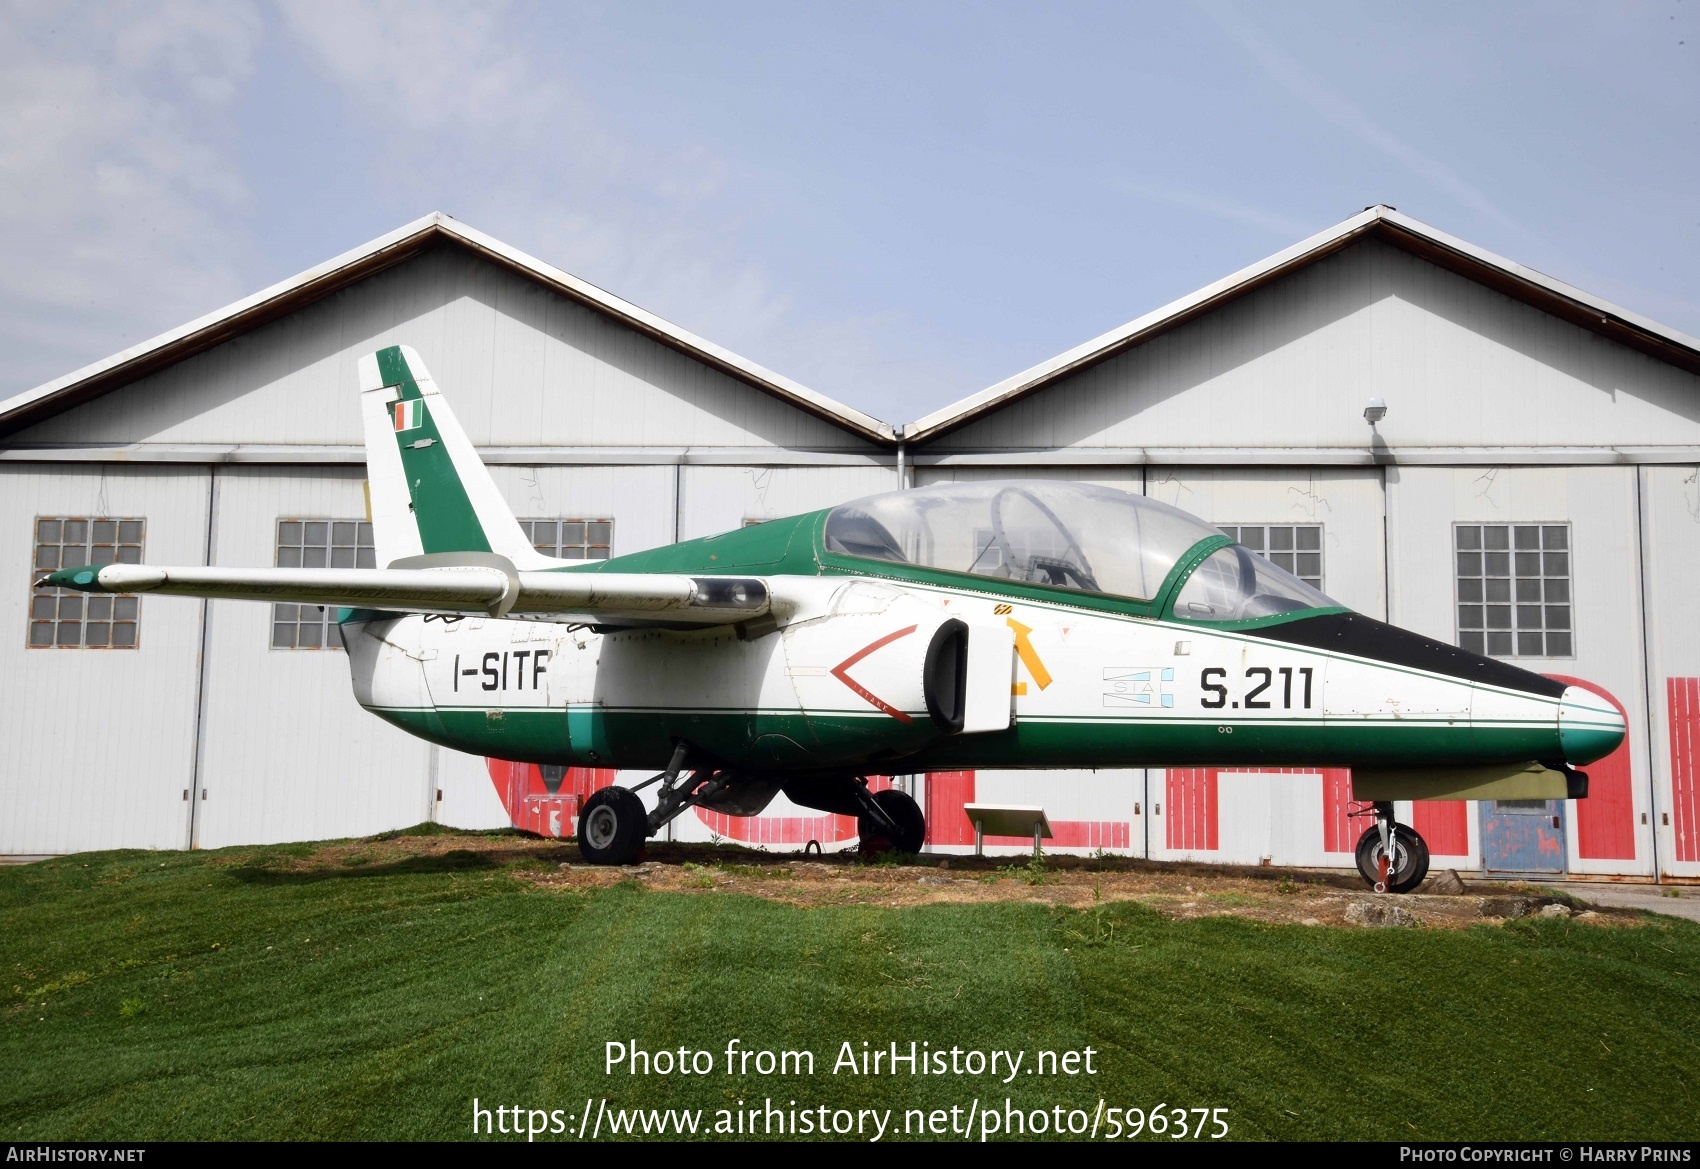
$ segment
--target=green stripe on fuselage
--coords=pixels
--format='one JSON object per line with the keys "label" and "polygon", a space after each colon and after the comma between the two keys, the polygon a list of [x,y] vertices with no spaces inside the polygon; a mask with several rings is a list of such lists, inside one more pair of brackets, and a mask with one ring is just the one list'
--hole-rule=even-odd
{"label": "green stripe on fuselage", "polygon": [[[891,751],[891,721],[884,715],[686,710],[598,710],[597,756],[575,750],[568,732],[569,715],[560,709],[436,710],[373,708],[371,712],[413,733],[459,751],[507,759],[635,769],[665,766],[674,738],[685,738],[728,762],[759,769],[842,767],[897,772],[967,768],[1034,769],[1192,766],[1303,767],[1357,766],[1442,767],[1555,758],[1560,753],[1555,726],[1544,722],[1480,726],[1436,720],[1328,721],[1323,719],[1222,722],[1188,719],[1081,720],[1063,717],[1019,719],[1008,731],[946,738]],[[779,740],[796,744],[800,754],[786,759]]]}

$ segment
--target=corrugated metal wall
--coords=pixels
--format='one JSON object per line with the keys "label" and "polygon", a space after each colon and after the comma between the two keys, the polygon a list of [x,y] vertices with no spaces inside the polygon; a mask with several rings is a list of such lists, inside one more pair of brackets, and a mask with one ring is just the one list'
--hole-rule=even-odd
{"label": "corrugated metal wall", "polygon": [[[353,700],[346,655],[338,649],[303,650],[271,648],[271,605],[214,600],[208,628],[208,681],[201,786],[206,795],[198,810],[196,845],[206,847],[367,834],[429,819],[434,795],[429,783],[428,745],[367,714]],[[277,520],[284,518],[360,519],[365,512],[361,473],[350,468],[220,468],[213,558],[222,565],[263,567],[275,564]],[[157,609],[195,607],[195,602],[158,597],[147,602]]]}
{"label": "corrugated metal wall", "polygon": [[1364,450],[1369,442],[1360,412],[1370,394],[1385,398],[1392,409],[1382,430],[1387,443],[1405,447],[1692,445],[1700,440],[1700,378],[1597,336],[1378,242],[1368,240],[943,437],[930,447],[935,453],[1046,448]]}
{"label": "corrugated metal wall", "polygon": [[1575,653],[1574,658],[1518,659],[1517,664],[1537,672],[1585,678],[1618,700],[1629,713],[1628,763],[1632,779],[1635,858],[1589,856],[1579,850],[1575,801],[1565,810],[1566,868],[1575,873],[1652,873],[1651,788],[1646,695],[1635,469],[1624,467],[1403,468],[1387,472],[1393,622],[1449,643],[1456,638],[1455,591],[1451,575],[1453,528],[1455,522],[1570,524]]}
{"label": "corrugated metal wall", "polygon": [[1642,563],[1647,619],[1645,642],[1650,661],[1647,673],[1655,748],[1650,755],[1655,778],[1651,811],[1662,870],[1675,875],[1700,878],[1700,702],[1700,620],[1696,619],[1695,587],[1700,580],[1700,466],[1639,468],[1640,505],[1644,559]]}
{"label": "corrugated metal wall", "polygon": [[0,766],[0,854],[27,855],[122,847],[183,848],[188,842],[198,686],[202,603],[143,597],[140,606],[138,647],[131,649],[26,649],[35,520],[42,516],[141,516],[147,519],[144,555],[165,563],[202,564],[205,556],[209,477],[206,470],[53,465],[0,467],[0,578],[10,583],[0,591]]}
{"label": "corrugated metal wall", "polygon": [[355,389],[357,358],[387,344],[406,343],[419,350],[473,442],[482,446],[676,446],[865,449],[852,435],[458,248],[444,245],[290,315],[18,434],[18,442],[362,445]]}
{"label": "corrugated metal wall", "polygon": [[784,517],[831,506],[850,499],[894,489],[897,485],[893,468],[877,466],[789,467],[688,466],[682,468],[680,539],[692,539],[738,528],[748,522]]}

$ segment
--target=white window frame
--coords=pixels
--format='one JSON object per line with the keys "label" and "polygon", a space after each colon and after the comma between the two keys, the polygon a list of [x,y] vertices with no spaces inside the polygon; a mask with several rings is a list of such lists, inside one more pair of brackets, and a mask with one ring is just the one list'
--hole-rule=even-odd
{"label": "white window frame", "polygon": [[[1255,554],[1276,565],[1321,592],[1326,593],[1326,529],[1322,523],[1282,523],[1218,524],[1218,528],[1239,543],[1244,532],[1248,529],[1262,530],[1265,547],[1261,549],[1246,547]],[[1268,547],[1271,532],[1278,529],[1293,531],[1294,548],[1275,550]],[[1298,533],[1300,529],[1309,530],[1314,529],[1317,533],[1317,547],[1313,549],[1299,549],[1298,544]],[[1298,571],[1299,555],[1313,555],[1317,556],[1317,572],[1314,577]],[[1292,565],[1283,564],[1270,553],[1292,557]]]}
{"label": "white window frame", "polygon": [[[276,567],[317,567],[376,568],[372,522],[363,518],[280,516],[273,527]],[[329,606],[273,602],[268,633],[268,648],[280,652],[343,650],[341,639],[337,632],[335,611]],[[301,644],[302,629],[317,628],[317,644]],[[322,541],[313,536],[312,527],[326,525]],[[348,541],[344,526],[354,524],[353,543]],[[279,644],[283,630],[290,630],[289,644]]]}
{"label": "white window frame", "polygon": [[[32,567],[25,635],[27,649],[133,650],[139,647],[139,598],[132,594],[88,594],[74,589],[35,589],[34,582],[47,572],[87,565],[142,562],[146,536],[145,516],[63,516],[37,516],[32,527]],[[83,525],[81,538],[69,544],[66,525]],[[104,626],[105,642],[90,644],[88,638],[93,630]],[[120,644],[115,637],[120,626],[128,626],[132,639]],[[75,626],[76,642],[61,640],[70,626]],[[44,629],[51,633],[50,641],[36,640]],[[110,532],[101,532],[100,525],[113,525]]]}
{"label": "white window frame", "polygon": [[[1455,641],[1460,647],[1505,660],[1573,660],[1577,655],[1575,615],[1575,572],[1573,528],[1569,521],[1456,522],[1452,526],[1452,564]],[[1503,629],[1489,628],[1489,609],[1505,607],[1509,625]],[[1487,529],[1505,529],[1506,548],[1488,548]],[[1492,634],[1509,635],[1510,653],[1492,650]],[[1541,652],[1525,652],[1525,636],[1539,636]],[[1500,567],[1486,559],[1491,555],[1505,555],[1504,574],[1487,570]],[[1506,581],[1505,597],[1492,596],[1491,582]],[[1465,532],[1475,530],[1476,548],[1461,547]],[[1532,530],[1538,538],[1538,547],[1518,547]],[[1553,636],[1568,640],[1562,652],[1551,652]],[[1465,573],[1469,556],[1480,556],[1475,573]],[[1481,648],[1466,643],[1468,634],[1481,637]],[[1480,609],[1481,620],[1465,620],[1476,615],[1469,611]],[[1538,614],[1540,625],[1524,624]],[[1479,582],[1479,591],[1466,587]],[[1562,588],[1548,587],[1561,582]]]}
{"label": "white window frame", "polygon": [[[518,521],[526,537],[538,551],[545,555],[566,560],[605,560],[613,557],[615,522],[611,516],[582,515],[562,517],[523,517]],[[539,525],[554,525],[554,535],[546,541],[538,542]],[[572,533],[566,525],[582,525],[579,531],[583,538],[574,542],[562,542]],[[606,525],[605,533],[598,533],[592,525]],[[595,540],[593,536],[606,534],[606,542]],[[576,556],[566,554],[570,549],[582,553]]]}

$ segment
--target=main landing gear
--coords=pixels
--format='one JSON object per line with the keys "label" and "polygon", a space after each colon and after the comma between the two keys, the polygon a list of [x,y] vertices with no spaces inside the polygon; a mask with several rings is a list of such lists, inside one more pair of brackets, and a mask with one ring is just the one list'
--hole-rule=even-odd
{"label": "main landing gear", "polygon": [[647,813],[639,796],[632,789],[610,786],[596,791],[586,801],[580,814],[577,836],[581,854],[589,863],[617,865],[631,863],[642,852],[647,836]]}
{"label": "main landing gear", "polygon": [[917,802],[906,793],[896,789],[888,789],[867,796],[872,807],[858,816],[858,831],[861,851],[868,853],[891,851],[914,854],[919,852],[925,840],[925,818]]}
{"label": "main landing gear", "polygon": [[[633,863],[641,854],[647,839],[691,806],[700,806],[734,815],[757,815],[781,788],[792,801],[806,807],[837,814],[856,815],[863,852],[919,852],[925,838],[925,818],[915,800],[898,789],[870,793],[864,778],[844,775],[782,781],[708,766],[685,770],[690,746],[680,741],[665,771],[629,789],[613,786],[601,789],[587,799],[580,814],[577,838],[581,854],[589,864],[622,865]],[[637,793],[653,784],[660,784],[655,810],[647,811]]]}
{"label": "main landing gear", "polygon": [[1416,888],[1427,876],[1430,860],[1427,844],[1411,827],[1395,822],[1392,802],[1378,802],[1374,806],[1375,823],[1368,827],[1359,838],[1355,853],[1357,867],[1366,882],[1377,892],[1406,893]]}

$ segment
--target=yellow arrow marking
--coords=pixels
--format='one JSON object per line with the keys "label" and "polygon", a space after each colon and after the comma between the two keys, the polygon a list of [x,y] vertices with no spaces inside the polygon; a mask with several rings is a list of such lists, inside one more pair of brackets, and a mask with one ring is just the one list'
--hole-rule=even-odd
{"label": "yellow arrow marking", "polygon": [[1031,628],[1010,617],[1006,619],[1008,626],[1014,631],[1016,652],[1041,691],[1051,684],[1052,678],[1030,640]]}

